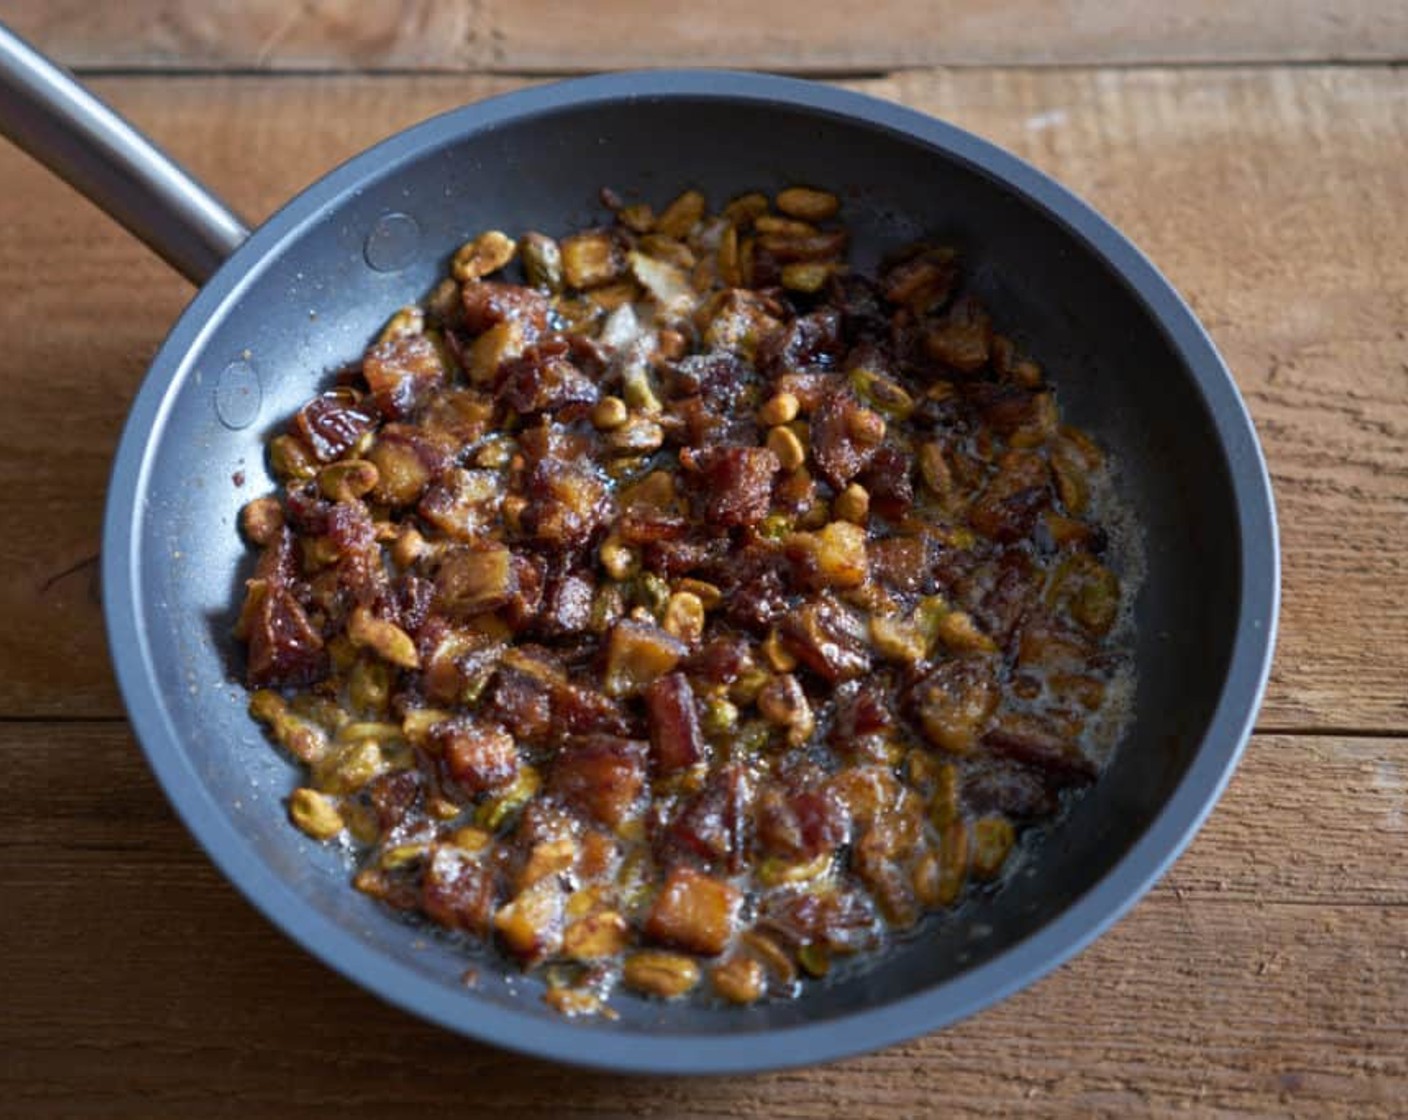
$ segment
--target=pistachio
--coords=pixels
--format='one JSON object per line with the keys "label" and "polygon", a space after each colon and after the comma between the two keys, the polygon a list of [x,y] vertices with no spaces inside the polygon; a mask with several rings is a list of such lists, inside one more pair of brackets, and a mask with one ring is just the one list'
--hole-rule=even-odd
{"label": "pistachio", "polygon": [[627,423],[629,413],[626,404],[621,398],[614,396],[605,396],[592,409],[591,417],[592,423],[598,430],[612,431]]}
{"label": "pistachio", "polygon": [[806,453],[800,440],[794,431],[786,427],[775,427],[770,430],[765,444],[777,457],[783,470],[794,470],[803,465],[806,459]]}
{"label": "pistachio", "polygon": [[241,528],[247,538],[255,545],[264,546],[270,544],[283,526],[284,522],[283,510],[277,499],[272,497],[261,497],[245,505],[241,513]]}
{"label": "pistachio", "polygon": [[678,998],[696,987],[700,979],[700,968],[692,958],[676,953],[653,950],[640,950],[626,957],[622,977],[627,986],[641,993],[665,999]]}
{"label": "pistachio", "polygon": [[682,239],[687,236],[704,215],[706,201],[702,193],[697,190],[688,190],[673,200],[659,216],[655,224],[656,231],[667,236]]}
{"label": "pistachio", "polygon": [[833,503],[832,512],[840,519],[861,526],[866,525],[869,516],[870,498],[868,491],[858,483],[851,483],[839,494]]}
{"label": "pistachio", "polygon": [[333,800],[323,793],[304,787],[295,790],[289,799],[289,813],[294,824],[307,835],[318,840],[328,840],[338,835],[344,827],[344,821]]}
{"label": "pistachio", "polygon": [[370,649],[388,662],[407,669],[416,669],[420,667],[420,660],[414,642],[406,632],[392,622],[374,617],[366,607],[357,606],[349,617],[347,634],[356,646]]}
{"label": "pistachio", "polygon": [[335,462],[328,465],[319,472],[317,477],[319,488],[326,497],[335,502],[348,502],[357,500],[370,492],[377,486],[380,477],[377,467],[370,461],[359,459],[350,459]]}
{"label": "pistachio", "polygon": [[504,267],[513,260],[517,251],[516,243],[500,231],[490,229],[457,250],[453,257],[451,270],[455,278],[463,283],[479,280]]}
{"label": "pistachio", "polygon": [[520,239],[519,249],[526,277],[530,285],[555,294],[561,292],[563,285],[563,273],[561,253],[558,243],[548,236],[535,232],[528,232]]}
{"label": "pistachio", "polygon": [[776,198],[777,209],[787,216],[809,222],[818,222],[834,218],[840,209],[840,202],[837,196],[829,192],[805,187],[791,187],[779,192]]}
{"label": "pistachio", "polygon": [[799,411],[799,403],[797,397],[791,393],[783,391],[770,398],[759,411],[758,418],[760,423],[770,427],[787,424],[796,419]]}
{"label": "pistachio", "polygon": [[744,1005],[756,1002],[764,993],[765,975],[763,967],[757,960],[739,955],[711,969],[710,978],[714,990],[723,998],[732,1003]]}
{"label": "pistachio", "polygon": [[705,622],[705,612],[703,604],[698,596],[689,591],[680,591],[671,595],[665,606],[662,623],[664,630],[687,643],[692,644],[698,641],[702,635]]}

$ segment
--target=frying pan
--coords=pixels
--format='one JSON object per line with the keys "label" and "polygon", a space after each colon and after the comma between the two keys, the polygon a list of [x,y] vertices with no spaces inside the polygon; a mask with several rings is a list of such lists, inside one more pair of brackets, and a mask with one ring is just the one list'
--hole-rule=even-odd
{"label": "frying pan", "polygon": [[[1277,539],[1269,481],[1253,429],[1230,375],[1195,317],[1157,270],[1103,218],[1037,170],[959,129],[890,104],[802,81],[739,73],[676,71],[619,74],[546,85],[467,106],[408,129],[334,170],[249,234],[225,207],[57,68],[7,33],[0,34],[0,127],[78,187],[201,287],[157,354],[132,407],[111,474],[102,547],[103,598],[113,662],[135,733],[171,803],[220,869],[268,918],[317,957],[384,999],[463,1034],[544,1057],[624,1071],[712,1073],[800,1065],[876,1048],[951,1023],[1022,987],[1080,950],[1134,904],[1183,849],[1217,800],[1244,746],[1269,673],[1279,595]],[[1147,571],[1136,601],[1138,681],[1132,723],[1107,772],[1003,890],[899,943],[877,966],[811,987],[798,999],[739,1010],[618,998],[619,1020],[564,1021],[541,1004],[541,982],[479,958],[477,987],[461,983],[470,950],[398,920],[350,888],[343,854],[305,839],[287,824],[282,801],[296,777],[247,716],[229,629],[248,561],[235,524],[242,503],[272,488],[262,444],[343,362],[356,357],[392,311],[427,292],[455,247],[484,227],[559,233],[597,216],[600,186],[661,203],[686,186],[700,186],[716,204],[744,189],[774,189],[798,181],[840,190],[860,265],[921,234],[957,242],[996,321],[1053,371],[1067,414],[1113,451],[1121,494],[1140,514]]]}

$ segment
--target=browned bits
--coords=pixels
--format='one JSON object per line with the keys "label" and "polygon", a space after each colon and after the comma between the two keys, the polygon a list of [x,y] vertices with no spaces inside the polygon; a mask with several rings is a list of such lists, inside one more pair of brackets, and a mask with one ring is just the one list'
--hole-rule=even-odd
{"label": "browned bits", "polygon": [[836,195],[798,184],[769,197],[755,191],[711,215],[701,192],[688,189],[659,210],[604,194],[613,225],[565,235],[485,233],[464,244],[424,305],[397,310],[356,365],[303,407],[268,447],[280,492],[245,506],[239,527],[259,554],[234,631],[247,648],[251,716],[305,769],[288,815],[307,836],[357,845],[356,889],[441,927],[496,944],[525,968],[544,968],[548,1003],[565,1015],[605,1014],[612,984],[663,1000],[697,993],[738,1006],[788,996],[838,963],[1008,873],[1024,831],[1045,824],[1099,772],[1087,748],[1111,735],[1125,649],[1123,559],[1096,517],[1110,508],[1100,448],[1061,420],[1055,389],[968,292],[953,249],[922,244],[890,256],[874,277],[852,273]]}

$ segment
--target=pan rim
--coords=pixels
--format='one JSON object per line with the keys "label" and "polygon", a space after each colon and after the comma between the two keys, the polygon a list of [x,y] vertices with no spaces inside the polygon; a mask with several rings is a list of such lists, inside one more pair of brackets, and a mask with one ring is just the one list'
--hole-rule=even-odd
{"label": "pan rim", "polygon": [[[1270,477],[1245,404],[1208,334],[1173,287],[1137,248],[1093,208],[1039,170],[989,142],[935,118],[870,96],[798,79],[722,70],[659,70],[571,79],[493,97],[437,116],[382,141],[323,176],[272,215],[192,299],[154,358],[128,415],[109,480],[102,553],[103,600],[110,652],[134,732],[169,802],[221,872],[269,921],[316,958],[390,1004],[464,1035],[513,1050],[574,1065],[620,1072],[694,1074],[762,1071],[827,1061],[874,1050],[957,1022],[1027,986],[1079,953],[1133,907],[1184,850],[1219,799],[1247,743],[1270,674],[1280,597],[1279,546]],[[188,762],[155,681],[141,606],[140,521],[158,431],[182,373],[199,352],[205,336],[281,249],[357,186],[464,136],[535,116],[601,103],[652,99],[715,100],[774,104],[885,130],[979,171],[1057,222],[1126,285],[1158,323],[1200,394],[1227,465],[1239,534],[1240,582],[1236,630],[1224,683],[1196,754],[1173,793],[1120,861],[1053,920],[977,967],[898,1001],[809,1024],[744,1033],[674,1034],[585,1029],[459,993],[376,951],[312,908],[254,855]]]}

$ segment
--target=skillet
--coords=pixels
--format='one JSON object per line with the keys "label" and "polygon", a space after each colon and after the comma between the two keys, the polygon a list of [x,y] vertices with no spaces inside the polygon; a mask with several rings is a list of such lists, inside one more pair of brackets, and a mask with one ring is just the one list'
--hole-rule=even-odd
{"label": "skillet", "polygon": [[[622,1071],[712,1073],[793,1066],[870,1050],[949,1024],[1028,984],[1080,950],[1133,905],[1182,851],[1219,797],[1244,747],[1269,674],[1279,596],[1279,555],[1270,484],[1253,428],[1230,375],[1199,322],[1153,265],[1098,214],[1037,170],[953,126],[881,101],[801,81],[745,73],[682,71],[617,74],[546,85],[471,105],[407,129],[329,173],[251,233],[220,202],[59,69],[0,27],[0,129],[79,188],[201,287],[156,355],[133,404],[111,471],[102,544],[103,601],[113,663],[136,736],[170,802],[222,872],[277,926],[326,963],[388,1001],[468,1036],[556,1060]],[[282,805],[295,777],[247,715],[230,628],[249,558],[235,528],[242,503],[272,489],[262,445],[344,363],[356,357],[393,310],[427,293],[456,246],[485,227],[560,233],[599,217],[602,185],[661,204],[687,185],[701,187],[715,204],[745,189],[773,190],[800,181],[841,192],[858,265],[925,234],[960,246],[977,292],[1000,326],[1052,371],[1066,415],[1113,452],[1122,496],[1139,512],[1147,571],[1136,603],[1138,684],[1131,725],[1107,772],[1001,892],[900,943],[874,968],[809,988],[797,1001],[731,1009],[617,999],[618,1021],[563,1021],[540,1003],[541,984],[480,957],[476,987],[464,986],[465,948],[397,920],[349,888],[345,858],[292,830]]]}

